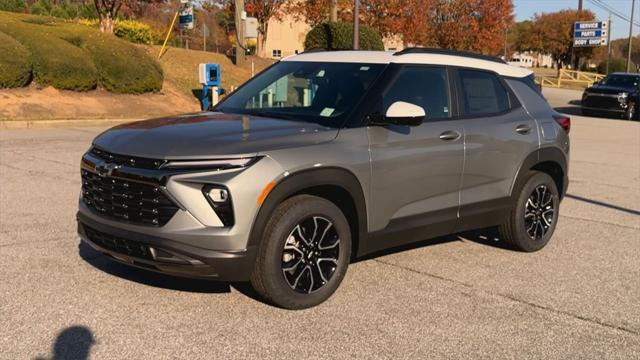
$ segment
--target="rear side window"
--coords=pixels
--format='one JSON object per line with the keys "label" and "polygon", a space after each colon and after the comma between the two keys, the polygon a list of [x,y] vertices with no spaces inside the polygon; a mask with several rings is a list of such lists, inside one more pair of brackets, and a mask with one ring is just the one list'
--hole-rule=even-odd
{"label": "rear side window", "polygon": [[509,110],[509,97],[506,90],[496,75],[489,72],[461,69],[460,68],[459,73],[462,89],[463,101],[464,105],[463,109],[464,115],[485,115],[503,112]]}
{"label": "rear side window", "polygon": [[449,92],[447,72],[444,67],[430,67],[420,66],[418,67],[408,66],[402,68],[396,78],[385,93],[383,101],[384,112],[395,102],[400,101],[407,102],[422,107],[425,111],[427,120],[432,119],[450,118]]}

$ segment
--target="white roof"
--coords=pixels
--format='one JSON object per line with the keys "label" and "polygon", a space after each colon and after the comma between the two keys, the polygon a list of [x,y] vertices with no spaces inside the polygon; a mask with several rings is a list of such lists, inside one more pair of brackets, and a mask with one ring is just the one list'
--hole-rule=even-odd
{"label": "white roof", "polygon": [[375,51],[350,51],[323,51],[307,53],[286,57],[282,61],[330,62],[363,63],[386,64],[394,63],[403,64],[418,64],[447,65],[483,69],[493,71],[503,76],[522,78],[533,73],[530,70],[494,61],[474,58],[461,55],[455,55],[431,53],[409,53],[398,55],[393,55],[393,52]]}

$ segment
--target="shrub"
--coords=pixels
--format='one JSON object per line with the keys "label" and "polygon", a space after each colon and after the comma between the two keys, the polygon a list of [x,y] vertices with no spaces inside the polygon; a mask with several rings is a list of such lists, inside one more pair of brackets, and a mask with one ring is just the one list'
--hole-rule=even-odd
{"label": "shrub", "polygon": [[0,88],[13,88],[26,86],[31,80],[32,72],[29,51],[22,45],[14,39],[0,31]]}
{"label": "shrub", "polygon": [[[609,71],[610,73],[615,72],[622,72],[626,71],[626,59],[614,57],[611,57],[609,63]],[[597,72],[601,74],[606,74],[606,60],[602,62],[597,66]]]}
{"label": "shrub", "polygon": [[147,24],[132,20],[119,20],[115,22],[114,29],[114,35],[134,43],[147,44],[151,44],[155,43],[155,38],[154,33],[151,27]]}
{"label": "shrub", "polygon": [[0,0],[0,10],[6,11],[17,12],[23,12],[26,7],[25,1],[23,0]]}
{"label": "shrub", "polygon": [[163,73],[160,64],[142,48],[127,42],[112,35],[104,34],[93,28],[68,22],[61,22],[53,18],[5,13],[0,13],[0,31],[4,31],[30,50],[34,79],[40,85],[50,85],[60,89],[77,90],[89,90],[99,85],[109,91],[119,93],[141,93],[160,90],[163,82]]}
{"label": "shrub", "polygon": [[143,49],[129,44],[123,40],[114,38],[97,32],[84,39],[84,46],[90,54],[98,70],[99,84],[110,92],[135,94],[160,91],[163,83],[163,72],[160,64]]}
{"label": "shrub", "polygon": [[[304,45],[306,49],[319,48],[324,48],[330,50],[343,50],[352,49],[353,41],[353,24],[342,22],[331,22],[327,23],[321,23],[310,30],[306,37]],[[379,33],[370,27],[361,25],[360,28],[359,41],[360,49],[365,50],[384,50],[384,45],[381,37]]]}
{"label": "shrub", "polygon": [[[56,88],[69,90],[84,91],[95,88],[97,84],[97,71],[90,56],[84,50],[68,41],[63,40],[58,35],[65,25],[56,22],[52,22],[41,25],[35,24],[33,20],[43,18],[31,16],[18,18],[4,17],[0,24],[0,30],[18,41],[30,51],[33,73],[33,77],[38,85],[45,86],[51,85]],[[21,21],[21,18],[31,21]]]}

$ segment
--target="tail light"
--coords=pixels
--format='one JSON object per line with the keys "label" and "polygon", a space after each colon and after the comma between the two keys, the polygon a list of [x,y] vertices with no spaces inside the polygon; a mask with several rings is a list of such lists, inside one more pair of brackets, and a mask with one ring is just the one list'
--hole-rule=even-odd
{"label": "tail light", "polygon": [[567,132],[567,135],[570,131],[571,125],[571,121],[570,117],[563,115],[553,115],[554,120]]}

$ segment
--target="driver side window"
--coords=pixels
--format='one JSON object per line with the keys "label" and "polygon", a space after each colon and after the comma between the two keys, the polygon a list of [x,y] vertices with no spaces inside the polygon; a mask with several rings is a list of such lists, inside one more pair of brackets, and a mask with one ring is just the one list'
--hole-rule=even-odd
{"label": "driver side window", "polygon": [[426,120],[447,118],[451,117],[449,90],[447,72],[444,67],[407,66],[401,69],[400,72],[392,84],[387,90],[383,98],[383,108],[385,113],[394,102],[401,101],[417,105],[423,108],[426,114]]}

